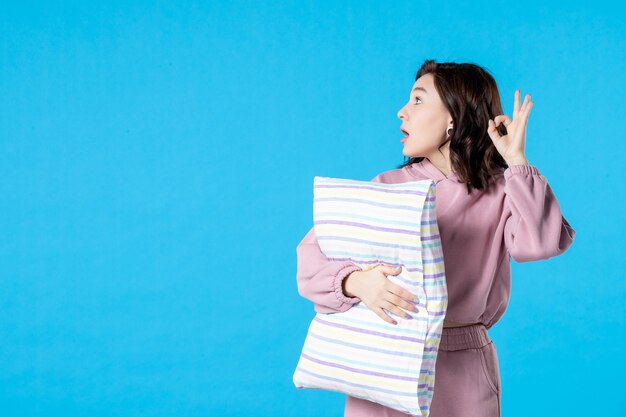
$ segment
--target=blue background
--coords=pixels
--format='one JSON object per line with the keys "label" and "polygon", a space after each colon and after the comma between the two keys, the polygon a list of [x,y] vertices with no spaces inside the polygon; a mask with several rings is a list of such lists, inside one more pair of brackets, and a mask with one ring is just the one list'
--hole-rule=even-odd
{"label": "blue background", "polygon": [[397,111],[406,102],[417,69],[424,59],[476,63],[488,69],[498,82],[506,114],[511,114],[516,87],[535,101],[527,131],[527,158],[550,182],[564,214],[578,233],[568,252],[551,260],[513,265],[513,291],[506,315],[489,331],[499,351],[504,415],[616,415],[623,410],[625,268],[623,250],[625,193],[623,116],[626,37],[618,4],[606,1],[584,2],[376,2],[359,0],[350,2],[300,1],[278,2],[81,2],[3,3],[0,22],[0,408],[1,416],[343,416],[343,394],[296,389],[291,380],[313,312],[312,303],[297,294],[295,247],[312,225],[312,182],[315,175],[368,179],[403,162]]}

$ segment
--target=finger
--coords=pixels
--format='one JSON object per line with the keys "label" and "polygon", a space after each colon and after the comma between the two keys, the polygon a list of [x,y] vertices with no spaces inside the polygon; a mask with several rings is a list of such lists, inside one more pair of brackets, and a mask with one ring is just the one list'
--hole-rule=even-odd
{"label": "finger", "polygon": [[514,114],[517,114],[520,110],[520,91],[521,90],[517,89],[514,94]]}
{"label": "finger", "polygon": [[534,103],[535,102],[529,101],[524,110],[521,114],[521,116],[523,119],[523,120],[525,124],[527,120],[531,110]]}
{"label": "finger", "polygon": [[399,317],[406,318],[410,318],[411,316],[407,313],[403,311],[398,307],[392,303],[387,301],[384,301],[382,305],[385,309],[391,312],[392,312]]}
{"label": "finger", "polygon": [[523,112],[527,114],[532,106],[532,102],[533,103],[529,95],[526,103],[525,103]]}
{"label": "finger", "polygon": [[501,137],[500,133],[498,131],[495,126],[495,123],[490,119],[489,118],[487,132],[490,137],[493,141],[498,141]]}
{"label": "finger", "polygon": [[362,271],[368,271],[374,269],[380,265],[381,264],[373,264],[366,266],[362,268]]}
{"label": "finger", "polygon": [[396,275],[400,273],[402,269],[402,267],[401,266],[395,267],[387,265],[379,265],[381,266],[377,267],[385,276],[390,275]]}
{"label": "finger", "polygon": [[409,302],[408,302],[400,297],[390,292],[389,292],[387,296],[387,301],[388,301],[394,305],[399,307],[409,312],[417,312],[417,308],[413,303]]}
{"label": "finger", "polygon": [[385,313],[383,309],[379,307],[374,310],[375,313],[385,321],[395,325],[398,323],[386,314]]}
{"label": "finger", "polygon": [[[413,303],[417,302],[417,297],[412,293],[401,286],[393,283],[391,283],[391,285],[388,289],[389,292],[395,296],[408,301],[409,303]],[[399,306],[401,304],[395,303]]]}
{"label": "finger", "polygon": [[520,121],[520,126],[525,126],[527,122],[530,111],[534,103],[529,99],[529,95],[528,95],[521,110],[518,116],[518,118]]}
{"label": "finger", "polygon": [[512,122],[508,115],[499,115],[495,117],[494,120],[496,126],[499,126],[500,122],[506,126],[508,127]]}
{"label": "finger", "polygon": [[520,110],[521,112],[525,112],[529,101],[530,101],[530,94],[527,94],[525,97],[525,98]]}

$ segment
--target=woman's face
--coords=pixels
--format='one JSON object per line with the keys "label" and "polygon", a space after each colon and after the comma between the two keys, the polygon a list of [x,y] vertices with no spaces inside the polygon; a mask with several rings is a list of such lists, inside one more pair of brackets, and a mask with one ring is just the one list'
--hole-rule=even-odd
{"label": "woman's face", "polygon": [[402,122],[401,129],[408,134],[402,141],[404,143],[403,154],[408,157],[426,157],[432,161],[441,158],[441,153],[445,149],[438,150],[439,145],[446,140],[446,129],[452,125],[452,118],[444,105],[435,88],[432,74],[425,74],[415,81],[410,92],[409,101],[398,111],[398,116]]}

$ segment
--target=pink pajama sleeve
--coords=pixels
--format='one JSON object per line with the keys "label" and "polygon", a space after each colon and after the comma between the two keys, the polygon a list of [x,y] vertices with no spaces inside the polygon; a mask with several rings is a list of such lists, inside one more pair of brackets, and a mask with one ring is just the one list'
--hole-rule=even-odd
{"label": "pink pajama sleeve", "polygon": [[315,236],[313,227],[297,246],[297,272],[296,277],[299,294],[313,302],[315,311],[322,313],[342,312],[347,310],[361,300],[357,297],[348,297],[343,293],[342,286],[343,281],[350,273],[362,269],[349,261],[338,261],[330,260],[322,253]]}
{"label": "pink pajama sleeve", "polygon": [[505,244],[509,253],[514,260],[519,263],[545,259],[561,254],[572,244],[576,232],[562,215],[559,204],[546,178],[540,174],[536,167],[529,165],[511,165],[504,172],[506,183],[504,188],[505,196],[504,215],[506,219],[504,231]]}

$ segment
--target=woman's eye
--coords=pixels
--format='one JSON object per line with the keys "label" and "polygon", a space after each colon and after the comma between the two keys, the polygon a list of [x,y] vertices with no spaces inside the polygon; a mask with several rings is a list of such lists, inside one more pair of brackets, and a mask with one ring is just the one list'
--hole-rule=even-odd
{"label": "woman's eye", "polygon": [[[420,98],[416,96],[415,99],[416,100],[420,100],[421,102],[421,99]],[[417,104],[417,102],[414,102],[414,104]]]}

